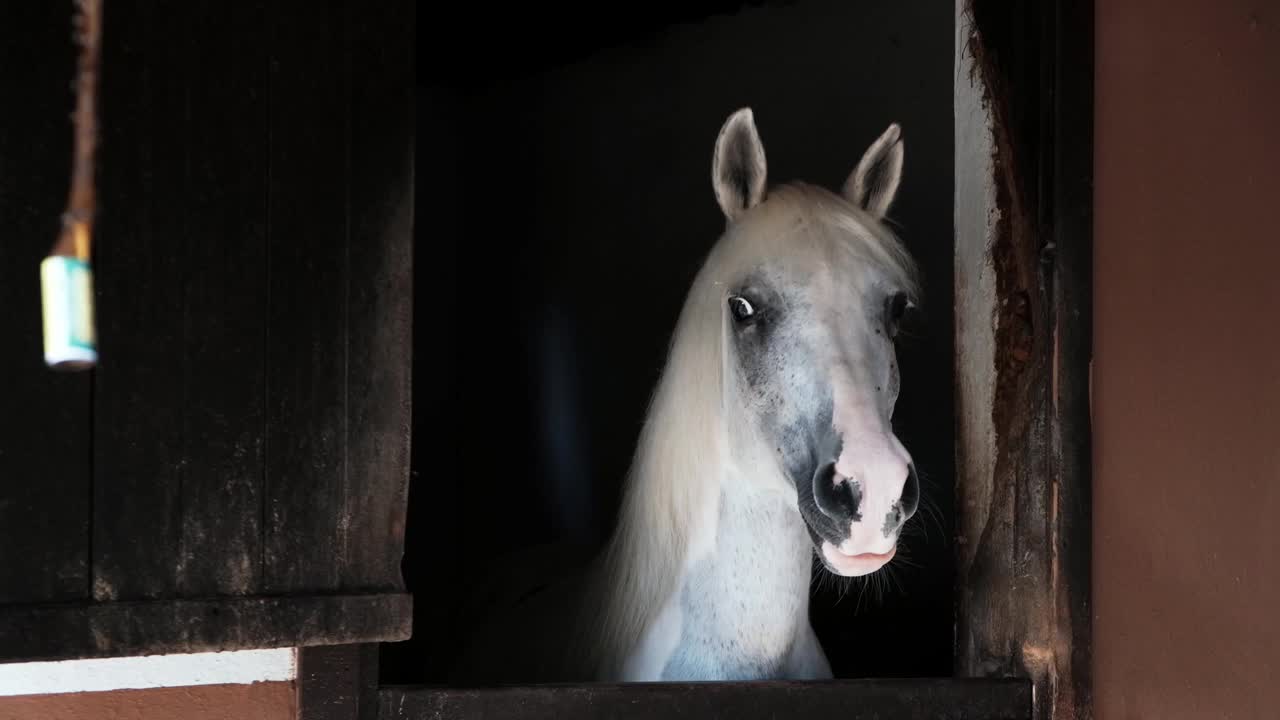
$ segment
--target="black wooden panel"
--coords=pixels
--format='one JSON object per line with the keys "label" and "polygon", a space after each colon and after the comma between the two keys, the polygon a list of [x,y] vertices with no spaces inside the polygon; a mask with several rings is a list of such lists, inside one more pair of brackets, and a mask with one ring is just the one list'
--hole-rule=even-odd
{"label": "black wooden panel", "polygon": [[1031,683],[1024,680],[979,680],[940,678],[930,679],[843,680],[824,682],[764,682],[650,683],[559,686],[552,685],[472,689],[383,687],[379,701],[379,720],[519,718],[523,720],[569,720],[573,718],[606,718],[624,720],[635,718],[731,718],[735,720],[826,717],[853,720],[890,719],[903,720],[1028,720],[1032,711]]}
{"label": "black wooden panel", "polygon": [[378,703],[378,645],[370,643],[323,646],[303,648],[298,654],[297,678],[299,706],[297,720],[373,720],[377,717]]}
{"label": "black wooden panel", "polygon": [[186,596],[248,593],[260,584],[262,551],[261,534],[264,477],[267,260],[266,256],[268,116],[265,11],[261,2],[191,3],[188,22],[194,30],[185,40],[188,62],[176,69],[192,87],[185,97],[187,171],[182,354],[187,364],[184,382],[185,464],[182,487],[183,517],[179,589]]}
{"label": "black wooden panel", "polygon": [[336,557],[348,545],[351,526],[344,492],[349,471],[347,460],[347,239],[350,231],[345,180],[349,163],[345,7],[336,3],[272,2],[268,15],[270,62],[268,306],[267,311],[267,470],[264,566],[264,590],[277,592],[301,587],[337,587],[342,563]]}
{"label": "black wooden panel", "polygon": [[0,322],[0,495],[0,602],[77,599],[88,594],[87,556],[90,462],[90,375],[53,373],[44,366],[39,264],[56,240],[70,179],[73,95],[70,86],[76,49],[72,42],[70,4],[38,2],[0,2],[0,92],[5,110],[0,115]]}
{"label": "black wooden panel", "polygon": [[192,89],[183,73],[191,30],[178,5],[170,4],[104,4],[100,118],[98,242],[95,247],[100,362],[95,372],[94,417],[93,595],[99,600],[158,598],[174,592],[181,534],[181,487],[187,470],[183,387],[185,374],[183,280],[193,270],[184,264],[184,237],[194,219],[188,216],[187,102]]}
{"label": "black wooden panel", "polygon": [[0,89],[13,99],[0,140],[0,307],[12,314],[0,366],[0,661],[404,640],[409,634],[412,598],[400,591],[410,412],[412,165],[412,5],[304,4],[241,3],[105,4],[101,69],[96,268],[100,364],[92,373],[56,374],[44,368],[41,355],[39,264],[56,237],[71,164],[72,5],[0,3]]}
{"label": "black wooden panel", "polygon": [[351,101],[349,166],[347,171],[350,214],[348,298],[348,462],[344,482],[344,521],[351,523],[336,557],[345,587],[403,588],[399,553],[403,547],[410,458],[413,291],[412,232],[414,212],[413,3],[409,0],[391,0],[375,4],[353,3],[349,11]]}
{"label": "black wooden panel", "polygon": [[0,607],[0,662],[81,658],[150,654],[208,652],[250,648],[267,648],[400,641],[409,635],[412,599],[407,594],[262,597],[96,603]]}

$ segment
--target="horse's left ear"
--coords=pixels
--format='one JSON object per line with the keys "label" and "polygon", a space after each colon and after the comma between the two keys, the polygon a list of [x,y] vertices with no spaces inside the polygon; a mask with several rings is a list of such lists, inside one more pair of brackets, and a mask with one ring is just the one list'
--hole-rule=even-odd
{"label": "horse's left ear", "polygon": [[904,153],[900,126],[893,122],[867,150],[857,166],[845,183],[843,193],[847,199],[866,210],[877,218],[883,218],[894,200],[901,179]]}

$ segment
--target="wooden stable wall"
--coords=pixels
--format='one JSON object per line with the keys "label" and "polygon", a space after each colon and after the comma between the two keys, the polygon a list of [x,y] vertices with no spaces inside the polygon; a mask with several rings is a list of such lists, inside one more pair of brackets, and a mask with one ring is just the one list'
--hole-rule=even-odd
{"label": "wooden stable wall", "polygon": [[42,365],[38,264],[55,238],[70,171],[73,2],[0,3],[0,95],[6,98],[0,134],[0,409],[0,660],[399,640],[409,636],[411,604],[400,575],[409,456],[412,273],[413,4],[408,2],[104,3],[95,275],[100,364],[92,373],[54,374]]}
{"label": "wooden stable wall", "polygon": [[1095,349],[1093,404],[1095,423],[1094,583],[1095,715],[1099,720],[1276,717],[1280,707],[1280,387],[1280,235],[1275,231],[1280,169],[1280,1],[1225,0],[1217,2],[1117,0],[1097,5]]}

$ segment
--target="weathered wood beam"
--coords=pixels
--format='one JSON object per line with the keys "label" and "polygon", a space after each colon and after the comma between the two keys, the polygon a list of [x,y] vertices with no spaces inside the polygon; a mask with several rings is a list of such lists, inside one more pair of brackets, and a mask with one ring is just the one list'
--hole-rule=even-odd
{"label": "weathered wood beam", "polygon": [[298,720],[375,720],[378,712],[378,690],[379,658],[378,645],[373,643],[307,647],[299,650],[297,674]]}
{"label": "weathered wood beam", "polygon": [[290,596],[13,606],[0,607],[0,662],[55,660],[150,654],[205,652],[229,650],[400,641],[410,637],[413,597],[407,594],[372,594],[362,595]]}
{"label": "weathered wood beam", "polygon": [[957,0],[957,139],[969,139],[957,164],[957,202],[958,416],[958,538],[957,674],[974,677],[1028,677],[1036,685],[1036,718],[1090,718],[1090,449],[1088,387],[1091,350],[1092,3],[1067,0],[1010,6],[982,0]]}
{"label": "weathered wood beam", "polygon": [[926,679],[874,679],[815,682],[721,682],[554,685],[455,689],[382,687],[379,700],[379,720],[520,718],[524,720],[566,720],[570,718],[606,718],[617,720],[648,718],[680,718],[752,720],[792,717],[837,717],[841,720],[870,720],[877,717],[907,720],[1023,720],[1031,717],[1031,684],[1023,680],[930,678]]}

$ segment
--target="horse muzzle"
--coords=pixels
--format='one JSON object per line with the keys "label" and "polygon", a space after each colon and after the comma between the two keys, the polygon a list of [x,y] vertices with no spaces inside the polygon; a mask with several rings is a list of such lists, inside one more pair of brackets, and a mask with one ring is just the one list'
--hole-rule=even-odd
{"label": "horse muzzle", "polygon": [[897,539],[902,526],[917,510],[919,499],[919,483],[913,464],[908,462],[901,466],[906,476],[896,497],[887,503],[882,489],[878,498],[873,491],[893,482],[881,477],[881,487],[867,488],[867,481],[845,476],[838,472],[836,462],[828,462],[819,467],[812,477],[813,500],[822,517],[811,518],[815,537],[821,554],[828,568],[839,574],[849,576],[865,575],[878,569],[890,561],[896,552]]}

